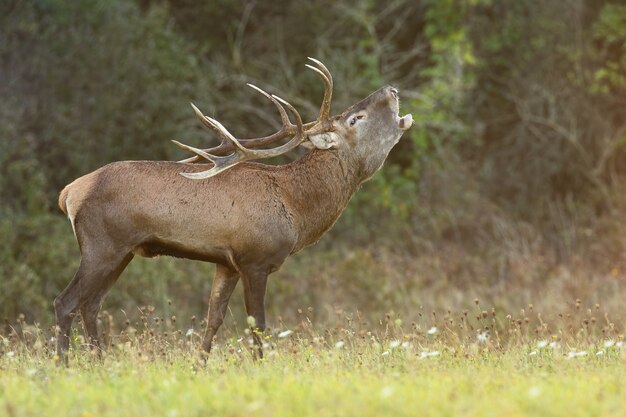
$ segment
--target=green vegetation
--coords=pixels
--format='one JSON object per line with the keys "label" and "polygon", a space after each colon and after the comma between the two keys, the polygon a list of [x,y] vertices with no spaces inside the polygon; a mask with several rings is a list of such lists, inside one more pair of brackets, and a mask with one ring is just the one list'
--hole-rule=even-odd
{"label": "green vegetation", "polygon": [[101,366],[87,364],[78,369],[57,369],[51,364],[18,357],[9,363],[10,369],[0,375],[0,401],[7,415],[32,416],[65,415],[70,417],[163,415],[168,416],[240,415],[269,416],[415,415],[426,416],[453,415],[475,416],[494,415],[525,416],[545,415],[558,416],[621,416],[624,412],[623,398],[626,394],[626,367],[623,358],[549,358],[536,362],[529,360],[526,351],[487,354],[480,358],[468,359],[448,355],[420,360],[413,352],[401,352],[388,361],[370,347],[357,347],[345,353],[328,348],[293,354],[284,346],[274,356],[257,364],[227,354],[214,356],[206,368],[190,366],[186,357],[144,362],[130,355],[108,360]]}
{"label": "green vegetation", "polygon": [[0,414],[11,416],[196,416],[215,415],[224,416],[403,415],[614,416],[622,416],[626,409],[623,399],[626,394],[626,352],[622,336],[601,308],[578,302],[554,317],[545,317],[530,306],[512,316],[480,305],[477,300],[468,311],[452,311],[418,314],[414,323],[405,324],[397,317],[387,316],[374,325],[365,323],[355,316],[336,311],[337,326],[323,329],[313,325],[307,311],[301,313],[299,323],[290,329],[282,325],[264,334],[265,358],[254,361],[250,349],[251,337],[235,325],[221,334],[207,360],[198,351],[203,322],[188,318],[164,317],[158,309],[142,308],[139,321],[127,323],[122,331],[114,331],[106,313],[102,317],[108,348],[101,360],[83,344],[80,334],[74,336],[69,368],[56,365],[49,332],[30,326],[0,335]]}

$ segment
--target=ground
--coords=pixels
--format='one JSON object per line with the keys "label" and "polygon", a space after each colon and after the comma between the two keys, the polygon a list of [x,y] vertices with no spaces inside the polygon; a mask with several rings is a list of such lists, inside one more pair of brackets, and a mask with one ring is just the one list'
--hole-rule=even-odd
{"label": "ground", "polygon": [[388,317],[370,329],[348,317],[343,326],[323,329],[304,320],[290,329],[283,325],[265,333],[265,358],[254,359],[249,343],[249,332],[230,328],[222,331],[208,359],[204,360],[199,350],[202,322],[195,327],[179,326],[171,320],[147,317],[136,328],[127,322],[124,330],[105,337],[106,350],[101,358],[82,343],[80,332],[74,332],[68,367],[54,354],[50,334],[24,322],[2,336],[0,364],[0,415],[15,416],[313,416],[604,416],[626,416],[626,348],[623,344],[623,335],[612,326],[582,321],[580,329],[574,325],[576,313],[554,325],[543,323],[554,334],[543,334],[530,320],[498,319],[498,314],[482,311],[477,315],[449,312],[425,326]]}

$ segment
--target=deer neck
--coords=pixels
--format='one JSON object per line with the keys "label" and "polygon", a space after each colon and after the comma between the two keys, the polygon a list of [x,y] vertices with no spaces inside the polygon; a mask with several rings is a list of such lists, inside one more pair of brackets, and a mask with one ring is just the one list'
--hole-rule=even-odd
{"label": "deer neck", "polygon": [[324,233],[334,225],[347,205],[350,199],[361,183],[359,167],[350,159],[339,151],[313,150],[302,158],[284,167],[284,174],[279,188],[284,191],[282,196],[292,223],[298,235],[298,239],[293,253],[318,241]]}

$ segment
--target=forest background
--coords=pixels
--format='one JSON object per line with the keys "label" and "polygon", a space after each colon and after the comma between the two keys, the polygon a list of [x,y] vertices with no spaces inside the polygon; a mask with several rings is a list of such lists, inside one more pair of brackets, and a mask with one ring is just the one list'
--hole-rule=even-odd
{"label": "forest background", "polygon": [[[79,252],[68,221],[57,208],[57,194],[71,180],[115,160],[176,160],[187,156],[169,141],[174,139],[205,148],[217,140],[203,130],[187,104],[191,101],[243,138],[272,133],[279,121],[272,107],[244,85],[249,81],[292,102],[309,121],[314,118],[323,92],[319,80],[303,66],[308,55],[324,61],[335,77],[335,113],[387,83],[399,87],[403,113],[412,113],[416,122],[392,152],[382,170],[358,192],[335,228],[316,245],[293,257],[270,279],[267,302],[270,322],[297,320],[302,311],[318,322],[331,322],[337,311],[348,311],[375,322],[390,314],[410,320],[423,311],[465,306],[475,300],[510,311],[532,304],[552,313],[581,299],[600,303],[623,319],[626,284],[626,6],[618,0],[457,0],[247,1],[139,0],[7,0],[0,2],[0,319],[53,324],[52,301],[71,279],[79,262]],[[213,274],[213,265],[164,257],[156,260],[135,259],[115,286],[103,307],[117,319],[138,314],[140,306],[154,305],[163,315],[204,316]],[[233,321],[244,317],[241,293],[231,302]],[[299,157],[297,153],[275,164]]]}

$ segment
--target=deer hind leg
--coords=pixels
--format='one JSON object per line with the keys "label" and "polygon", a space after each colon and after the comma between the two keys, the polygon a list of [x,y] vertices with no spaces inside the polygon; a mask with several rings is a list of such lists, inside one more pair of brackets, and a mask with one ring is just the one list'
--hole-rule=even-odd
{"label": "deer hind leg", "polygon": [[94,275],[93,282],[87,283],[90,286],[81,295],[79,308],[81,314],[86,341],[100,353],[100,344],[97,327],[97,316],[100,310],[102,302],[112,286],[129,263],[133,259],[134,255],[130,252],[114,266],[115,260],[107,264],[111,268],[109,272],[103,271],[102,275]]}
{"label": "deer hind leg", "polygon": [[88,340],[97,340],[97,333],[96,318],[100,302],[108,290],[128,263],[133,258],[129,254],[97,257],[82,257],[78,270],[70,283],[54,301],[55,313],[57,324],[57,355],[61,358],[69,347],[71,326],[76,312],[80,309],[82,314],[85,332]]}
{"label": "deer hind leg", "polygon": [[205,352],[210,352],[213,338],[222,324],[225,316],[229,300],[239,279],[239,273],[231,267],[223,265],[217,264],[215,277],[212,284],[209,304],[209,308],[207,316],[207,327],[203,339],[202,346]]}
{"label": "deer hind leg", "polygon": [[54,301],[54,305],[56,321],[57,355],[61,358],[65,352],[69,349],[69,341],[71,326],[73,321],[74,315],[78,308],[79,304],[79,283],[86,270],[81,260],[79,268],[74,277],[67,287],[58,295]]}

